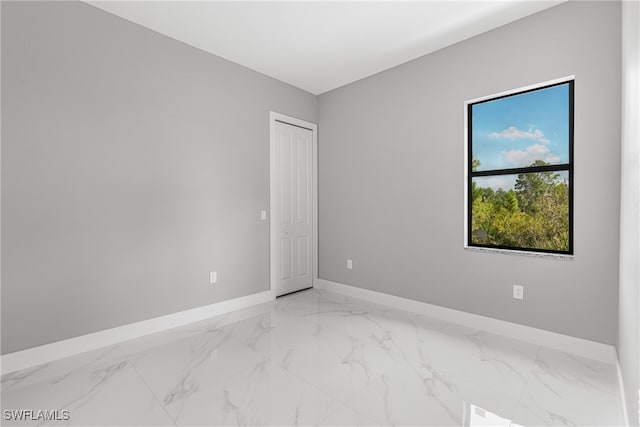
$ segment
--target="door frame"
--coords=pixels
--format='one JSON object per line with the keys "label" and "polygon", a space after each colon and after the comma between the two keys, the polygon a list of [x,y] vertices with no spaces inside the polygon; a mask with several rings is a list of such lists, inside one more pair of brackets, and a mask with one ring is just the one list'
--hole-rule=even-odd
{"label": "door frame", "polygon": [[269,241],[270,291],[274,300],[276,296],[276,291],[275,287],[277,270],[275,253],[277,249],[277,238],[275,230],[276,225],[274,219],[276,216],[276,184],[277,180],[276,159],[277,154],[276,149],[276,145],[275,124],[279,122],[312,130],[312,209],[311,213],[312,217],[312,240],[311,244],[312,272],[312,287],[317,286],[318,276],[318,165],[317,124],[309,122],[279,113],[274,111],[269,111],[269,117],[270,139],[270,183],[269,222],[270,226]]}

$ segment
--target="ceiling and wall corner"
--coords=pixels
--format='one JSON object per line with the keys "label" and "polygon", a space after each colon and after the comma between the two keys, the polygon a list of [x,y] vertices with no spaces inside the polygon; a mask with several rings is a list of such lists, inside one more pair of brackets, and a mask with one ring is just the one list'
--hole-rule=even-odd
{"label": "ceiling and wall corner", "polygon": [[417,1],[401,2],[393,1],[339,2],[179,1],[152,1],[86,1],[92,5],[153,30],[317,95],[377,73],[561,3],[567,0],[455,1]]}

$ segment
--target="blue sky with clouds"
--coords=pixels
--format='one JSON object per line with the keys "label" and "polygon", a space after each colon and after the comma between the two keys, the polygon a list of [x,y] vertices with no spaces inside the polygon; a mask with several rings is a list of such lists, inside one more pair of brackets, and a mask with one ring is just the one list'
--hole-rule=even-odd
{"label": "blue sky with clouds", "polygon": [[481,161],[480,170],[503,169],[528,166],[536,160],[542,160],[551,164],[568,163],[569,147],[569,106],[568,101],[569,83],[472,105],[472,124],[473,156]]}

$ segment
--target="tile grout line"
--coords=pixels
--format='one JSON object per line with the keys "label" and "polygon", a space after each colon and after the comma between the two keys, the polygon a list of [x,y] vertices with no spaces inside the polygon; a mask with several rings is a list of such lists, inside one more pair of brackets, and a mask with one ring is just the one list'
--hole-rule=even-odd
{"label": "tile grout line", "polygon": [[367,416],[349,404],[338,398],[331,393],[327,391],[315,384],[293,372],[292,372],[278,364],[276,361],[272,360],[270,356],[268,356],[269,362],[286,373],[296,378],[319,392],[325,395],[334,401],[350,409],[363,418],[372,422],[376,425],[381,426],[380,424]]}
{"label": "tile grout line", "polygon": [[[380,426],[384,425],[362,413],[351,405],[315,384],[295,373],[290,371],[284,367],[280,365],[279,361],[274,360],[270,355],[265,355],[272,364],[286,373],[298,379],[304,383],[310,386],[314,389],[330,398],[334,401],[350,409],[363,418],[373,423],[372,425]],[[312,292],[326,302],[343,306],[348,310],[353,310],[348,301],[346,304],[342,301],[337,301],[317,292]],[[339,332],[339,329],[329,326],[324,326],[323,329],[333,332]]]}
{"label": "tile grout line", "polygon": [[135,365],[131,360],[128,354],[121,348],[120,344],[116,344],[118,350],[122,353],[126,360],[140,380],[149,391],[158,404],[159,404],[163,411],[167,416],[169,420],[174,427],[177,427],[177,420],[173,420],[173,419],[165,407],[165,406],[138,371]]}
{"label": "tile grout line", "polygon": [[[532,359],[531,366],[528,371],[528,374],[523,385],[523,387],[519,397],[514,407],[512,416],[510,418],[510,422],[511,424],[519,408],[527,388],[530,379],[533,374],[533,370],[537,361],[541,350],[543,346],[539,344],[536,344],[537,349],[535,355]],[[347,302],[339,301],[340,304],[348,307],[351,303],[357,305],[360,300],[355,298],[356,301],[351,301],[347,300]],[[501,337],[512,339],[503,335],[494,333],[479,329],[477,331],[482,332]],[[456,326],[469,327],[467,326],[446,321],[442,321],[446,324]],[[405,350],[400,344],[396,343],[401,351],[406,357]],[[419,315],[421,314],[410,310],[402,310],[414,315]],[[415,371],[415,367],[408,359],[407,362],[411,369]],[[447,372],[450,374],[459,379],[465,381],[465,378],[459,378],[452,372]],[[466,380],[479,386],[480,384],[470,380]],[[382,304],[376,304],[379,306],[393,308]],[[366,304],[370,303],[365,300],[361,300]],[[330,298],[325,296],[326,300]],[[369,308],[376,308],[375,307],[366,307]],[[446,326],[442,327],[446,329]]]}
{"label": "tile grout line", "polygon": [[[138,370],[127,353],[122,348],[120,343],[114,345],[124,357],[145,386],[151,393],[154,398],[160,405],[174,427],[177,427],[177,418],[174,420],[170,414],[162,401],[156,394],[143,377]],[[224,320],[228,315],[229,313],[226,314],[215,316],[192,323],[195,324],[201,324],[208,328],[215,328],[224,331],[224,328],[229,326],[239,321],[243,321],[254,316],[233,320],[220,324],[210,323],[211,320],[219,318]],[[195,336],[206,334],[209,330],[202,330],[196,331],[185,337],[179,338],[178,340],[193,338]],[[238,344],[247,345],[243,341],[227,333],[229,340]],[[227,374],[227,378],[234,375],[241,371],[240,369]],[[249,348],[249,350],[258,354],[263,357],[267,357],[261,353]]]}
{"label": "tile grout line", "polygon": [[530,370],[525,382],[521,393],[516,405],[513,413],[510,419],[510,424],[511,426],[514,422],[519,409],[530,381],[533,375],[533,372],[538,361],[540,353],[543,347],[542,345],[539,345],[537,350],[536,355],[533,360]]}
{"label": "tile grout line", "polygon": [[[232,335],[232,331],[224,331],[224,328],[232,325],[236,323],[236,320],[223,326],[219,325],[214,325],[208,324],[208,326],[212,326],[218,329],[228,337],[225,341],[234,343],[246,347],[249,352],[254,353],[262,358],[258,364],[262,363],[266,360],[270,361],[270,357],[249,347],[245,341]],[[178,425],[178,419],[180,415],[174,420],[163,403],[153,391],[144,378],[138,371],[134,364],[130,362],[136,373],[142,380],[145,385],[151,392],[158,402],[159,401],[164,411],[168,416],[173,425],[177,427]],[[243,368],[238,368],[227,373],[220,379],[227,379],[232,377],[245,370],[244,366]],[[197,332],[193,335],[190,335],[187,339],[192,338],[195,336],[206,334],[208,332]],[[129,362],[130,359],[123,350],[121,350]],[[257,365],[253,365],[250,369],[254,369]],[[249,319],[241,319],[240,322]],[[182,399],[183,405],[186,399]]]}
{"label": "tile grout line", "polygon": [[[384,309],[390,309],[397,314],[397,309],[383,304],[374,303],[356,298],[347,297],[343,301],[340,294],[328,291],[330,296],[331,294],[339,296],[335,299],[328,296],[323,293],[319,295],[321,299],[331,303],[343,306],[348,310],[356,310],[365,312],[370,315],[373,311]],[[374,421],[363,414],[358,410],[317,385],[302,377],[280,366],[278,362],[271,359],[273,363],[337,401],[350,408],[367,419]],[[529,375],[525,381],[520,398],[517,402],[514,408],[514,416],[526,388],[526,385],[531,374],[541,348],[541,345],[536,345],[537,349],[535,355],[532,359]],[[419,375],[415,367],[406,354],[405,348],[393,340],[404,357],[409,368],[415,373]],[[453,372],[447,372],[458,379],[469,382],[476,385],[481,385],[481,383],[457,377]],[[332,332],[342,332],[334,326],[326,326],[322,328]],[[408,313],[412,315],[419,315],[421,314],[410,310],[400,310]],[[444,321],[447,325],[464,326],[459,324]],[[384,422],[381,424],[377,421],[375,421],[377,425],[386,425]],[[375,372],[376,375],[384,375],[380,372]],[[383,316],[390,313],[382,311]],[[502,335],[489,333],[493,335],[503,337]],[[384,329],[380,324],[376,326]],[[487,332],[482,330],[478,329],[479,332]]]}

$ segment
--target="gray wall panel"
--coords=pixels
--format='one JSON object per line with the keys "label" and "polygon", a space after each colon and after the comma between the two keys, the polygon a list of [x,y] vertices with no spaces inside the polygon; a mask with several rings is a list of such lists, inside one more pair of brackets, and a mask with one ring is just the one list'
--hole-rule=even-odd
{"label": "gray wall panel", "polygon": [[[104,329],[267,290],[269,286],[268,222],[259,220],[259,211],[269,207],[269,109],[310,121],[317,122],[317,97],[79,2],[2,2],[2,331],[2,354]],[[218,285],[208,285],[208,271],[218,271]]]}
{"label": "gray wall panel", "polygon": [[[571,2],[547,10],[320,96],[319,104],[320,138],[319,214],[320,240],[320,278],[601,342],[611,344],[617,340],[620,161],[620,9],[619,3]],[[464,101],[575,74],[575,258],[569,261],[467,251],[463,249],[464,187]],[[512,299],[512,284],[526,285],[524,302]],[[345,259],[353,258],[353,270],[345,269]]]}

